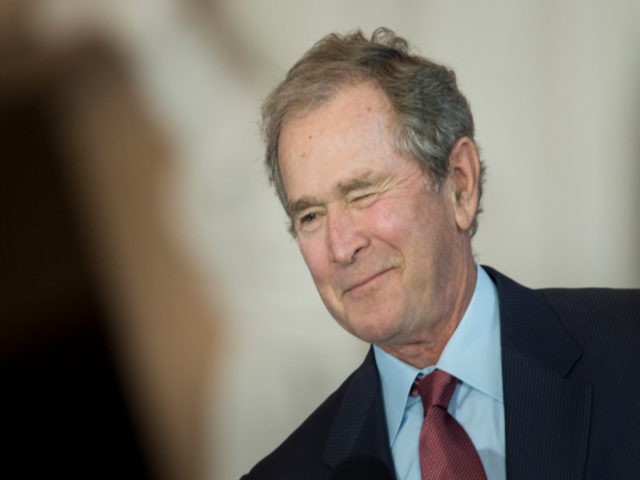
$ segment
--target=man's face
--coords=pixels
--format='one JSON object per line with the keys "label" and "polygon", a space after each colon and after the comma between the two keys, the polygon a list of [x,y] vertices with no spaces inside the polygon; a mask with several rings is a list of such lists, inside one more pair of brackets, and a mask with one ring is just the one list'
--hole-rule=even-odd
{"label": "man's face", "polygon": [[367,342],[385,345],[403,345],[433,339],[433,332],[451,316],[461,288],[458,273],[467,259],[462,253],[461,242],[468,242],[468,235],[457,228],[454,214],[455,198],[451,181],[445,181],[438,192],[416,162],[402,155],[394,148],[390,128],[392,124],[391,104],[382,91],[366,83],[341,88],[329,103],[285,124],[279,140],[279,162],[299,247],[325,305],[337,321],[348,331]]}

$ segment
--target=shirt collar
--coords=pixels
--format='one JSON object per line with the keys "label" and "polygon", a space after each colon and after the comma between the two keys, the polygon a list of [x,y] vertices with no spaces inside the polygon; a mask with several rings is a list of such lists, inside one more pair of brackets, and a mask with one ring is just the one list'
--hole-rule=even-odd
{"label": "shirt collar", "polygon": [[392,445],[400,427],[411,387],[418,373],[425,375],[437,368],[452,374],[469,386],[501,402],[503,400],[501,366],[500,331],[497,291],[495,286],[484,270],[478,266],[476,286],[470,303],[460,323],[446,345],[436,365],[420,370],[403,362],[374,345],[374,353],[381,380],[383,398],[389,436]]}

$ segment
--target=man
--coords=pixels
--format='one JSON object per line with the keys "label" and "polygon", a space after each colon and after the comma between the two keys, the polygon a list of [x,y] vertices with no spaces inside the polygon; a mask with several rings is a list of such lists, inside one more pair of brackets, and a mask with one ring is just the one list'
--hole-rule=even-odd
{"label": "man", "polygon": [[587,290],[529,290],[492,269],[476,265],[471,246],[481,199],[484,167],[477,154],[471,111],[450,70],[408,52],[408,44],[389,30],[379,28],[368,41],[361,33],[327,36],[306,53],[264,103],[263,114],[268,172],[291,222],[291,229],[327,310],[348,332],[373,345],[363,364],[274,452],[255,466],[245,479],[401,478],[578,479],[640,478],[640,295],[638,291]]}

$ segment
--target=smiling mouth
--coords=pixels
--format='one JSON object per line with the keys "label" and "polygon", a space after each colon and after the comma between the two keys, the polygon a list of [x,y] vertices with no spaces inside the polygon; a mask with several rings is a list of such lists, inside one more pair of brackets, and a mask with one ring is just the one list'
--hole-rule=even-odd
{"label": "smiling mouth", "polygon": [[343,291],[342,295],[346,295],[348,293],[353,292],[373,282],[392,270],[394,269],[394,267],[382,270],[351,285]]}

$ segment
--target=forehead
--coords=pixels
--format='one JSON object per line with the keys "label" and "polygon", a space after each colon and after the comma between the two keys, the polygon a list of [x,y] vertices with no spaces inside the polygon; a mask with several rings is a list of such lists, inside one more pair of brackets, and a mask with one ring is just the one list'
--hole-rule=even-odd
{"label": "forehead", "polygon": [[325,132],[327,126],[334,126],[342,128],[347,131],[382,121],[389,126],[393,116],[393,108],[391,102],[383,91],[371,82],[364,81],[357,83],[347,83],[337,88],[326,101],[314,103],[308,108],[295,111],[285,120],[281,130],[278,145],[279,153],[287,147],[290,140],[305,132]]}
{"label": "forehead", "polygon": [[289,197],[298,195],[297,189],[299,185],[306,187],[313,183],[311,176],[334,177],[339,173],[346,175],[354,172],[375,170],[399,156],[392,141],[391,131],[394,117],[390,101],[380,89],[369,83],[361,83],[340,88],[328,102],[303,115],[290,119],[283,127],[279,140],[279,162],[285,188]]}

